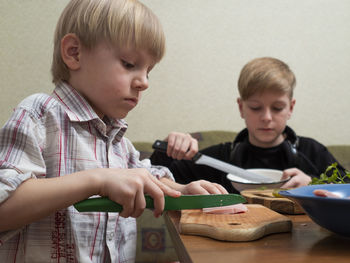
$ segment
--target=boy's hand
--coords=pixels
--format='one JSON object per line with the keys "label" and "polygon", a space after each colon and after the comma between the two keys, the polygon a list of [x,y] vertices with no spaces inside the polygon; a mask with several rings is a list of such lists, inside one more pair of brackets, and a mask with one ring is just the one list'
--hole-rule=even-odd
{"label": "boy's hand", "polygon": [[282,184],[281,188],[294,188],[308,185],[311,181],[311,177],[307,175],[303,172],[300,170],[296,168],[291,168],[283,171],[283,173],[282,180],[287,178],[290,177],[291,177],[291,179],[283,185]]}
{"label": "boy's hand", "polygon": [[97,169],[99,177],[102,181],[100,185],[100,190],[99,194],[102,196],[106,196],[113,201],[123,205],[123,211],[119,214],[123,217],[136,217],[140,216],[145,208],[146,204],[144,196],[146,194],[150,195],[154,201],[154,215],[157,217],[162,214],[164,207],[164,195],[175,197],[181,196],[181,193],[169,187],[150,174],[147,169],[142,168],[134,169],[124,169],[111,168],[107,169]]}
{"label": "boy's hand", "polygon": [[185,159],[190,160],[198,151],[198,141],[191,136],[191,135],[187,133],[172,132],[167,136],[168,137],[164,140],[168,142],[167,154],[168,156],[178,160]]}
{"label": "boy's hand", "polygon": [[170,187],[179,191],[183,194],[190,195],[198,195],[219,194],[225,194],[229,193],[227,191],[222,185],[204,180],[193,181],[193,182],[186,184],[180,184],[173,181],[167,178],[164,177],[160,179],[162,182]]}
{"label": "boy's hand", "polygon": [[182,191],[181,189],[182,194],[199,195],[218,194],[228,194],[227,190],[221,185],[216,183],[214,183],[204,180],[197,180],[199,181],[194,181],[188,184],[184,185]]}

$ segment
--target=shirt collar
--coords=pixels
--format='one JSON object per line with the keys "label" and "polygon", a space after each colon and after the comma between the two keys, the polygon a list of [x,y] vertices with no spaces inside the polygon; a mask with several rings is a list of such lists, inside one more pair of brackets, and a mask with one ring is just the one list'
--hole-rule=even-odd
{"label": "shirt collar", "polygon": [[67,83],[62,82],[57,84],[53,92],[52,96],[62,104],[67,115],[71,122],[85,122],[92,121],[97,129],[105,136],[111,137],[109,136],[115,137],[112,141],[120,141],[126,131],[128,126],[126,122],[122,119],[115,119],[106,117],[102,121],[90,105],[82,95],[78,91],[73,88]]}
{"label": "shirt collar", "polygon": [[76,122],[81,122],[88,121],[99,118],[90,105],[81,94],[66,83],[62,83],[58,84],[53,92],[53,96],[63,105],[66,113],[71,121]]}

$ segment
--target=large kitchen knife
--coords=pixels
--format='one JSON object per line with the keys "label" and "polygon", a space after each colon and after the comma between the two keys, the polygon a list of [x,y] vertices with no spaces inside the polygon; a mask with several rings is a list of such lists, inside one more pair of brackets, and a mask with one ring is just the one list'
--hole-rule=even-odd
{"label": "large kitchen knife", "polygon": [[[197,164],[206,165],[221,171],[232,174],[243,179],[245,182],[247,181],[254,183],[271,183],[275,181],[268,177],[254,173],[233,165],[214,158],[203,154],[199,152],[191,159]],[[156,140],[152,146],[153,149],[165,152],[167,151],[167,141]]]}
{"label": "large kitchen knife", "polygon": [[[165,196],[165,205],[164,210],[174,210],[195,209],[211,207],[215,207],[226,206],[246,202],[246,199],[242,196],[238,194],[219,194],[215,195],[213,194],[211,195],[184,195],[176,197]],[[73,205],[80,212],[122,212],[122,207],[120,204],[116,203],[105,197],[97,197],[95,198],[90,198],[79,202]],[[146,208],[153,209],[154,207],[153,199],[149,195],[145,195],[146,204]]]}

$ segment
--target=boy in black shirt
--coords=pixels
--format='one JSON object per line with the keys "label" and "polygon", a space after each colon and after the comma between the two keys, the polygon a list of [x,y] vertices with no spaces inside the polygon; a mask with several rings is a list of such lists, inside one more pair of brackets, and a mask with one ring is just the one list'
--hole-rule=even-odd
{"label": "boy in black shirt", "polygon": [[[241,71],[238,83],[238,87],[240,96],[237,100],[241,117],[245,120],[246,128],[239,133],[234,141],[209,147],[201,151],[202,153],[246,169],[251,168],[266,168],[283,170],[283,177],[292,177],[282,188],[293,188],[308,185],[313,177],[318,177],[331,164],[337,161],[327,149],[327,148],[313,139],[297,136],[293,130],[286,125],[292,114],[295,103],[293,92],[296,82],[295,76],[287,64],[275,58],[265,57],[255,59],[246,64]],[[160,152],[154,152],[151,158],[152,163],[168,166],[174,175],[177,182],[182,183],[203,179],[222,184],[230,192],[238,192],[232,186],[225,173],[203,165],[197,165],[190,161],[184,160],[175,160]],[[344,171],[344,167],[338,166],[339,170]]]}

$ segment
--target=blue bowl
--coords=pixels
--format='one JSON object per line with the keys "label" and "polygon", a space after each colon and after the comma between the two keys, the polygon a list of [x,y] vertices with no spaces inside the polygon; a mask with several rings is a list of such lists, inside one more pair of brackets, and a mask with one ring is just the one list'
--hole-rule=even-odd
{"label": "blue bowl", "polygon": [[[350,198],[350,184],[325,184],[321,185],[310,185],[289,190],[279,191],[280,195],[288,198],[298,203],[312,220],[319,225],[333,232],[341,235],[350,237]],[[339,194],[343,198],[323,197],[315,196],[312,192],[316,189],[324,189]]]}

